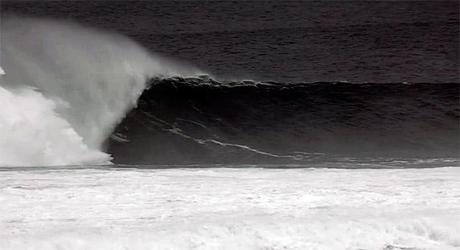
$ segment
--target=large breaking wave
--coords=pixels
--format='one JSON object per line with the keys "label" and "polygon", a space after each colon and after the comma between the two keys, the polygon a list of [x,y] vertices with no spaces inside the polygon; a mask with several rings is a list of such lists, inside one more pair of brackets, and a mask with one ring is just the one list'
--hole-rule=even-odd
{"label": "large breaking wave", "polygon": [[134,42],[122,36],[99,30],[91,29],[70,22],[31,18],[10,17],[2,19],[2,37],[1,66],[6,74],[0,76],[0,139],[0,165],[58,165],[81,164],[105,164],[111,160],[110,155],[102,152],[104,142],[114,127],[136,103],[137,98],[143,91],[147,79],[154,76],[176,75],[190,71],[182,67],[175,66],[172,62],[149,53]]}
{"label": "large breaking wave", "polygon": [[452,157],[458,159],[459,145],[459,83],[433,84],[428,83],[408,84],[402,83],[372,84],[368,83],[354,84],[341,82],[313,83],[286,83],[242,81],[217,81],[190,67],[185,67],[157,55],[153,55],[129,39],[113,33],[88,28],[69,22],[9,16],[2,20],[2,37],[1,64],[6,74],[0,74],[0,166],[68,165],[121,163],[126,164],[265,163],[301,163],[340,157],[427,157],[431,158]]}

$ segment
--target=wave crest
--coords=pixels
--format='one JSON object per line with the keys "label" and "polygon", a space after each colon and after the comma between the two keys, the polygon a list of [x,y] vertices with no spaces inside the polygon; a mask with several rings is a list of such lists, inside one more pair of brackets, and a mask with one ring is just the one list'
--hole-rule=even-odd
{"label": "wave crest", "polygon": [[[6,74],[0,77],[1,99],[8,102],[8,108],[3,107],[0,136],[3,141],[0,151],[2,165],[32,165],[43,164],[47,165],[88,163],[86,157],[77,160],[82,151],[68,145],[79,144],[80,148],[96,154],[98,160],[94,163],[106,162],[111,157],[101,152],[105,140],[115,126],[136,103],[145,86],[146,80],[155,76],[166,76],[191,73],[195,70],[179,66],[168,60],[150,53],[129,39],[117,34],[85,27],[74,23],[46,19],[24,18],[9,16],[2,20],[2,66]],[[53,157],[46,149],[62,147]],[[31,142],[38,144],[33,149],[26,146]],[[11,145],[17,145],[18,150],[11,151]],[[42,154],[33,158],[29,155]]]}

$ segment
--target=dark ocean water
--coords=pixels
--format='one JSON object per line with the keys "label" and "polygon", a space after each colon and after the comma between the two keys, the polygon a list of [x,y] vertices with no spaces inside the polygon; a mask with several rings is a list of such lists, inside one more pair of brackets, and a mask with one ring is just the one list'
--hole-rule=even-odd
{"label": "dark ocean water", "polygon": [[345,81],[358,82],[427,82],[434,83],[459,81],[459,1],[331,1],[316,2],[306,1],[30,1],[14,1],[2,0],[3,13],[10,13],[71,19],[94,26],[117,31],[132,37],[149,49],[191,64],[221,79],[247,79],[284,82]]}
{"label": "dark ocean water", "polygon": [[377,159],[459,158],[460,119],[459,68],[459,1],[328,1],[320,2],[298,1],[19,1],[1,1],[3,13],[70,19],[93,26],[116,31],[129,36],[151,50],[199,68],[213,77],[153,79],[149,82],[150,87],[140,98],[138,107],[128,114],[107,143],[107,151],[113,155],[115,163],[130,164],[273,163],[300,164],[334,158],[341,160],[355,157]]}
{"label": "dark ocean water", "polygon": [[119,163],[149,164],[153,162],[164,164],[215,163],[281,163],[302,164],[334,158],[341,159],[348,157],[369,158],[458,158],[460,109],[459,104],[459,84],[454,83],[436,84],[410,84],[394,83],[382,84],[314,83],[296,84],[244,82],[218,82],[207,77],[197,78],[152,79],[150,88],[143,93],[136,107],[118,127],[110,143],[109,151]]}

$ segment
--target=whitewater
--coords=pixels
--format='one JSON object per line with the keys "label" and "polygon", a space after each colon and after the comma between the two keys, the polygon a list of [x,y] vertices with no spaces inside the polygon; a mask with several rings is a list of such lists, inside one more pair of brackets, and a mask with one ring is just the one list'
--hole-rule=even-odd
{"label": "whitewater", "polygon": [[149,78],[176,75],[186,72],[194,72],[185,67],[176,65],[171,61],[150,53],[129,39],[114,33],[88,28],[71,22],[42,19],[11,17],[2,19],[2,39],[1,66],[4,74],[0,75],[0,99],[2,103],[0,110],[0,165],[5,166],[63,165],[94,164],[106,164],[110,162],[111,156],[103,152],[104,142],[129,109],[134,107]]}
{"label": "whitewater", "polygon": [[21,171],[0,171],[0,222],[0,249],[258,249],[400,249],[432,249],[447,250],[460,248],[460,198],[460,168],[410,169],[267,169],[247,168],[177,169],[25,169]]}

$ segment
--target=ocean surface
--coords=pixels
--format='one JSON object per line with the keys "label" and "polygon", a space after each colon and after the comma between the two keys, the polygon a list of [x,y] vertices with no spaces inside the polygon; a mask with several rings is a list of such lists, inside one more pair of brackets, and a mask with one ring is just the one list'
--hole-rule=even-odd
{"label": "ocean surface", "polygon": [[383,250],[460,249],[460,155],[459,1],[83,1],[1,1],[0,76],[0,249],[376,249]]}
{"label": "ocean surface", "polygon": [[40,1],[2,1],[2,13],[6,16],[44,17],[77,22],[128,36],[163,59],[187,69],[194,74],[170,73],[157,75],[168,70],[149,72],[150,78],[136,108],[123,119],[124,113],[117,119],[119,124],[111,139],[104,141],[104,150],[112,155],[114,162],[122,164],[165,164],[272,163],[301,164],[319,160],[353,157],[413,158],[458,158],[460,133],[459,126],[459,1],[334,1],[320,2],[298,1]]}
{"label": "ocean surface", "polygon": [[127,35],[151,50],[192,65],[220,79],[235,80],[248,79],[262,81],[292,82],[347,81],[358,83],[369,82],[419,82],[432,83],[459,82],[459,1],[453,1],[14,1],[2,0],[2,13],[13,13],[31,16],[52,17],[73,20],[95,27],[112,30]]}

